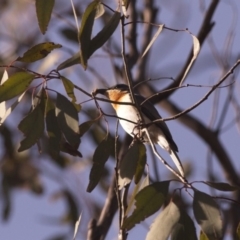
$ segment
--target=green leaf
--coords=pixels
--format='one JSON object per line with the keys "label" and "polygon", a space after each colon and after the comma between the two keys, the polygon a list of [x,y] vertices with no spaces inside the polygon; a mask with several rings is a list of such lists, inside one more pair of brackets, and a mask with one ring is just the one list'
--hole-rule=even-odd
{"label": "green leaf", "polygon": [[51,100],[49,98],[47,102],[46,113],[46,127],[49,140],[49,151],[51,156],[55,159],[56,159],[59,157],[61,138],[62,138],[62,134],[58,124],[57,118],[55,114],[55,106]]}
{"label": "green leaf", "polygon": [[211,187],[221,191],[233,191],[240,190],[240,188],[237,186],[233,186],[227,183],[219,182],[211,182],[208,181],[204,182],[204,183]]}
{"label": "green leaf", "polygon": [[74,65],[76,64],[80,64],[80,52],[78,52],[71,57],[60,64],[57,68],[58,72],[59,71]]}
{"label": "green leaf", "polygon": [[14,74],[3,83],[0,87],[0,103],[4,101],[8,100],[24,92],[29,86],[33,80],[35,76],[26,72],[18,72]]}
{"label": "green leaf", "polygon": [[110,156],[111,146],[113,144],[111,139],[109,136],[103,140],[98,146],[95,151],[93,157],[93,164],[89,177],[89,183],[87,188],[87,192],[90,192],[95,188],[99,181],[102,175],[104,168],[105,164],[109,157]]}
{"label": "green leaf", "polygon": [[84,13],[83,14],[80,28],[79,33],[79,41],[81,45],[81,53],[80,57],[81,63],[85,70],[87,67],[87,61],[89,57],[89,49],[92,31],[93,26],[97,8],[100,3],[100,2],[95,0],[88,5]]}
{"label": "green leaf", "polygon": [[113,16],[112,16],[108,22],[100,32],[91,40],[89,48],[89,52],[88,58],[98,49],[103,46],[106,42],[112,35],[118,26],[120,19],[121,15],[120,12],[116,11]]}
{"label": "green leaf", "polygon": [[[85,54],[86,54],[85,58],[88,59],[90,58],[93,53],[103,45],[104,45],[107,40],[109,39],[116,29],[119,23],[120,19],[120,14],[119,12],[115,12],[114,14],[108,22],[104,27],[89,43],[88,50],[87,49]],[[57,70],[61,70],[63,69],[80,63],[80,56],[81,56],[80,51],[73,55],[73,56],[66,60],[57,67]]]}
{"label": "green leaf", "polygon": [[76,102],[76,98],[74,94],[74,84],[68,79],[63,76],[60,76],[60,77],[62,81],[66,92],[69,97],[71,98],[73,102]]}
{"label": "green leaf", "polygon": [[137,166],[134,179],[135,184],[137,184],[140,180],[144,172],[145,167],[146,163],[146,149],[145,145],[141,142],[140,144],[139,142],[139,155],[138,159]]}
{"label": "green leaf", "polygon": [[147,235],[146,238],[146,240],[167,240],[174,228],[180,218],[180,211],[176,204],[174,202],[170,202],[159,215],[155,218],[153,223],[150,228],[150,230]]}
{"label": "green leaf", "polygon": [[213,240],[221,238],[222,234],[222,230],[223,226],[221,217],[218,205],[217,204],[210,195],[207,194],[203,192],[197,191],[199,190],[194,190],[194,194],[193,207],[194,215],[198,223],[201,227],[202,231],[206,234],[209,239],[209,240]]}
{"label": "green leaf", "polygon": [[57,48],[61,48],[62,47],[60,44],[56,44],[52,42],[44,42],[46,43],[42,43],[35,45],[35,46],[28,50],[24,53],[23,57],[19,57],[15,60],[17,61],[29,63],[34,62],[46,57],[51,51]]}
{"label": "green leaf", "polygon": [[80,143],[79,126],[78,112],[77,111],[74,105],[64,96],[58,93],[57,92],[56,110],[55,110],[59,126],[63,133],[66,139],[69,143],[71,145],[76,149],[77,149]]}
{"label": "green leaf", "polygon": [[136,195],[135,200],[136,200],[135,205],[136,207],[133,212],[131,216],[130,216],[124,220],[122,228],[129,230],[135,226],[135,224],[136,224],[158,211],[161,207],[165,200],[167,195],[169,183],[169,181],[165,181],[163,182],[156,182],[144,188]]}
{"label": "green leaf", "polygon": [[39,27],[43,35],[46,31],[50,20],[52,11],[55,1],[56,0],[36,0],[36,10],[38,21]]}
{"label": "green leaf", "polygon": [[83,123],[79,126],[80,132],[80,136],[82,137],[90,128],[98,119],[94,120],[87,121]]}
{"label": "green leaf", "polygon": [[30,148],[32,146],[38,141],[40,137],[42,137],[44,130],[44,117],[45,105],[45,101],[42,96],[42,98],[38,105],[21,121],[18,127],[23,133],[25,135],[25,139],[22,140],[20,144],[20,148],[17,150],[20,152]]}
{"label": "green leaf", "polygon": [[200,235],[199,240],[210,240],[208,238],[203,231],[200,231]]}
{"label": "green leaf", "polygon": [[[139,161],[142,161],[141,157],[144,155],[145,146],[140,142],[136,142],[136,140],[132,146],[131,145],[127,152],[123,158],[120,163],[119,170],[119,178],[118,182],[119,186],[119,189],[121,189],[131,182],[136,172],[137,166]],[[139,167],[138,175],[138,179],[141,172],[141,167]],[[141,164],[142,163],[138,164],[141,165]]]}
{"label": "green leaf", "polygon": [[185,211],[181,210],[180,213],[180,218],[177,224],[173,230],[171,234],[171,240],[197,240],[196,230],[192,219],[191,219]]}

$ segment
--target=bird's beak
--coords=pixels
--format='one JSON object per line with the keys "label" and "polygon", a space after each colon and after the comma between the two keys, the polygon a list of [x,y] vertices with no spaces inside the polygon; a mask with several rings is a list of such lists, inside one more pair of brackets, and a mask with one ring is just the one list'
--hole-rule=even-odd
{"label": "bird's beak", "polygon": [[100,94],[105,95],[106,95],[106,93],[107,89],[97,89],[94,91],[94,95]]}

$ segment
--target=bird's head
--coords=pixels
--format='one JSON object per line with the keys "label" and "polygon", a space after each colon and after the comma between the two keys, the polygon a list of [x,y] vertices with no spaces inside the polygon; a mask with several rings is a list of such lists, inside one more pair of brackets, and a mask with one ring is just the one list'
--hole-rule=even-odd
{"label": "bird's head", "polygon": [[100,94],[104,95],[112,101],[118,101],[121,97],[127,93],[129,93],[129,89],[128,85],[124,84],[118,84],[114,86],[109,88],[103,89],[96,89],[94,93],[95,95]]}

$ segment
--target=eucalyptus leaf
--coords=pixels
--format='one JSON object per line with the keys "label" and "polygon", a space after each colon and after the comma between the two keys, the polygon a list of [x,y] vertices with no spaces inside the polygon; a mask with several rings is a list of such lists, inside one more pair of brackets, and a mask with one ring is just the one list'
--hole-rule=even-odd
{"label": "eucalyptus leaf", "polygon": [[56,0],[36,0],[36,10],[37,14],[38,22],[39,27],[43,35],[46,31],[47,31],[47,29],[49,22],[51,18],[53,8],[55,1]]}
{"label": "eucalyptus leaf", "polygon": [[210,195],[207,194],[203,192],[196,190],[194,190],[194,194],[193,207],[194,215],[199,225],[200,225],[202,230],[210,240],[220,239],[222,235],[223,224],[219,208],[217,204]]}
{"label": "eucalyptus leaf", "polygon": [[132,215],[124,219],[123,225],[122,228],[129,230],[135,226],[135,225],[156,212],[160,209],[166,198],[168,192],[169,182],[170,181],[165,181],[163,182],[156,182],[144,188],[140,191],[138,193],[135,198],[136,201],[135,204],[136,207],[133,212]]}
{"label": "eucalyptus leaf", "polygon": [[69,143],[71,145],[76,149],[77,149],[80,143],[79,126],[79,121],[77,109],[75,107],[67,98],[59,93],[57,93],[56,110],[55,110],[59,126],[65,137]]}
{"label": "eucalyptus leaf", "polygon": [[25,91],[29,86],[33,80],[34,79],[34,75],[26,72],[17,72],[11,76],[1,85],[0,86],[0,103],[7,100],[12,99],[12,98],[17,96]]}
{"label": "eucalyptus leaf", "polygon": [[36,0],[36,10],[39,27],[43,35],[46,31],[51,17],[52,11],[54,6],[55,0]]}
{"label": "eucalyptus leaf", "polygon": [[29,63],[37,61],[44,58],[53,50],[57,48],[61,48],[62,47],[60,44],[56,44],[52,42],[44,42],[46,43],[41,43],[36,45],[30,49],[25,52],[23,56],[24,57],[19,57],[15,60],[17,61]]}
{"label": "eucalyptus leaf", "polygon": [[96,186],[100,180],[101,177],[104,169],[105,164],[109,157],[111,152],[111,146],[113,143],[111,137],[108,136],[108,137],[103,140],[97,147],[94,153],[93,158],[93,165],[90,172],[89,179],[89,183],[87,188],[87,192],[91,192]]}

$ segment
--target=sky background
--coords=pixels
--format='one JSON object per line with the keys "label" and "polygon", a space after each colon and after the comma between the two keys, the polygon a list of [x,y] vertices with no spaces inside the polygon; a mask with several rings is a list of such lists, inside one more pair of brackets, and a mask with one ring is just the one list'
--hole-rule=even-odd
{"label": "sky background", "polygon": [[[66,201],[60,197],[54,200],[53,194],[58,192],[65,188],[72,192],[79,203],[83,217],[83,223],[80,227],[77,239],[85,239],[85,229],[91,215],[91,202],[97,199],[99,207],[104,203],[105,197],[101,188],[97,187],[91,194],[86,193],[87,181],[91,165],[89,161],[96,147],[94,142],[86,133],[80,146],[80,150],[84,156],[81,160],[74,158],[73,164],[64,170],[57,168],[43,155],[37,165],[41,172],[41,180],[45,188],[44,194],[40,196],[34,194],[25,189],[17,189],[12,192],[12,207],[11,214],[7,223],[0,218],[0,239],[11,240],[26,240],[30,239],[41,240],[49,240],[54,236],[68,235],[70,240],[73,235],[73,229],[66,224],[59,222],[59,218],[66,213]],[[199,56],[185,83],[201,85],[212,85],[218,81],[224,73],[218,63],[218,59],[224,59],[231,68],[240,54],[240,22],[239,18],[240,10],[240,2],[236,0],[220,1],[213,19],[216,23],[211,33],[211,37],[203,45]],[[176,32],[164,30],[153,45],[148,64],[148,76],[153,79],[160,76],[175,77],[184,64],[192,45],[191,36],[185,32]],[[0,33],[3,37],[0,41],[0,53],[3,57],[9,57],[9,63],[17,56],[22,53],[15,52],[11,42],[6,40],[6,32],[19,39],[24,43],[25,39],[23,35],[30,36],[38,31],[33,1],[22,1],[16,4],[9,0],[10,7],[5,11],[1,11],[0,22]],[[193,173],[189,176],[190,181],[201,180],[206,180],[208,167],[207,160],[208,147],[199,137],[176,120],[167,122],[179,150],[179,155],[184,165],[191,164]],[[198,33],[203,17],[201,6],[207,7],[210,1],[197,1],[181,0],[177,2],[173,0],[161,0],[156,3],[160,9],[160,13],[156,22],[175,29],[188,29],[194,36]],[[78,50],[78,46],[61,38],[57,30],[67,23],[57,17],[66,6],[70,7],[70,1],[57,1],[47,34],[40,38],[39,42],[49,40],[63,45],[63,49],[52,52],[45,60],[44,64],[39,62],[32,66],[38,71],[46,73],[55,68],[68,57]],[[116,81],[109,59],[101,60],[102,51],[98,51],[89,62],[89,67],[93,67],[100,76],[105,80],[105,84],[92,74],[86,72],[78,65],[60,72],[90,93],[93,89],[114,85]],[[188,108],[202,98],[209,88],[205,87],[186,87],[174,92],[170,99],[183,109]],[[234,163],[236,170],[240,171],[239,158],[240,154],[239,141],[239,128],[233,125],[222,133],[220,137]],[[215,109],[214,100],[217,96],[213,94],[205,102],[190,113],[209,126],[212,113]],[[154,216],[153,216],[130,231],[128,239],[144,239]],[[218,181],[226,181],[224,173],[213,155],[211,159],[213,172],[218,176]],[[228,92],[227,88],[218,89],[219,97],[218,109],[216,119],[219,117]],[[117,239],[118,223],[116,214],[114,222],[108,235],[107,240]],[[235,117],[235,111],[230,105],[225,118],[224,126],[228,125]],[[159,161],[158,163],[161,179],[169,179],[171,175]],[[9,117],[6,123],[14,129],[17,129],[15,120],[20,116],[18,112]],[[169,84],[169,80],[153,82],[159,91]],[[239,93],[240,87],[238,70],[236,70],[235,94]],[[81,93],[75,92],[79,103],[89,99]],[[100,103],[105,112],[114,113],[110,106],[106,103]],[[114,135],[116,119],[109,119],[110,130]],[[54,80],[49,86],[63,91],[62,86]],[[114,161],[109,161],[106,166],[110,172],[114,171]],[[195,184],[200,190],[210,193],[210,189],[203,185]],[[94,107],[93,102],[83,103],[83,111],[89,107]],[[117,41],[121,35],[119,28],[112,38]],[[83,114],[79,116],[81,124],[89,118]],[[159,108],[158,109],[163,117],[169,117],[168,113]],[[229,39],[233,41],[231,47],[227,50],[226,46]],[[83,1],[73,1],[77,4],[84,4]],[[73,19],[70,15],[68,20],[75,24]],[[99,27],[99,21],[95,26],[95,32]],[[124,135],[120,127],[120,135],[122,139]],[[168,159],[167,153],[159,152]],[[142,24],[139,24],[139,32],[141,33]],[[151,171],[153,161],[149,161]],[[20,141],[22,136],[20,135],[16,141]],[[214,196],[220,193],[213,191]],[[190,212],[191,218],[194,214]],[[151,155],[148,149],[148,156]],[[19,106],[19,110],[24,107]],[[2,204],[0,200],[0,208]]]}

